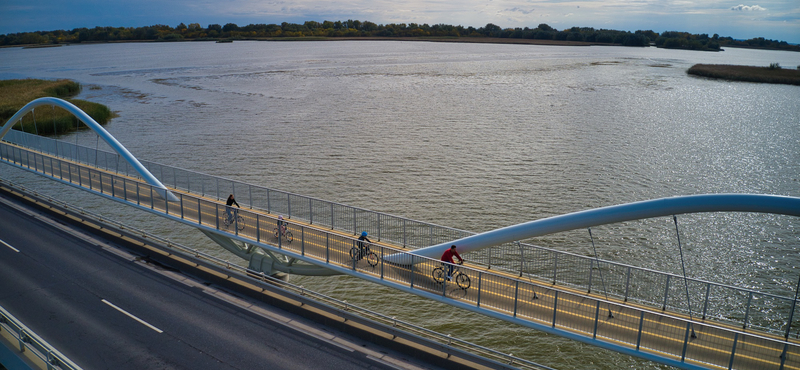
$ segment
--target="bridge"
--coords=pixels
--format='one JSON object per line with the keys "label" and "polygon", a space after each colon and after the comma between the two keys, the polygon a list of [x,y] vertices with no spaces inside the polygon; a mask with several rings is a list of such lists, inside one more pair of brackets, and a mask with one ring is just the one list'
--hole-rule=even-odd
{"label": "bridge", "polygon": [[[518,242],[534,236],[641,218],[672,216],[679,241],[678,214],[702,212],[761,212],[800,216],[800,198],[769,195],[723,194],[668,198],[596,209],[515,225],[481,234],[477,234],[154,163],[140,162],[93,120],[68,102],[44,97],[26,105],[0,129],[0,161],[138,209],[197,228],[222,247],[243,259],[252,273],[273,274],[277,272],[311,275],[345,274],[495,318],[638,357],[686,369],[800,369],[800,346],[790,333],[798,328],[794,323],[797,294],[792,297],[779,296],[573,254]],[[79,118],[115,151],[109,152],[9,129],[37,106],[59,106]],[[440,264],[437,257],[451,244],[457,244],[470,264],[459,268],[467,278],[460,281],[437,280],[434,275]],[[375,236],[370,258],[359,258],[357,234],[364,230]],[[232,193],[244,207],[230,220],[226,215],[225,198]],[[278,215],[285,216],[291,238],[275,235]]]}

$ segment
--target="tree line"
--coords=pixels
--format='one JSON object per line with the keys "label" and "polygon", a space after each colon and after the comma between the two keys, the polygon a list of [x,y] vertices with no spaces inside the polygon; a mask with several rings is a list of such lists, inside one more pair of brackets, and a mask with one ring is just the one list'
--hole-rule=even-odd
{"label": "tree line", "polygon": [[93,42],[140,41],[222,40],[239,39],[311,38],[376,37],[396,38],[403,37],[474,38],[478,37],[564,41],[631,46],[643,46],[654,45],[658,47],[717,51],[724,46],[800,51],[800,45],[791,45],[784,41],[770,40],[761,37],[748,40],[735,40],[730,37],[710,36],[706,34],[691,34],[686,32],[666,31],[659,34],[651,30],[634,32],[584,27],[573,27],[568,29],[558,30],[546,24],[540,24],[534,28],[503,28],[491,23],[479,28],[438,24],[433,25],[412,23],[377,24],[370,21],[348,20],[344,21],[307,21],[302,24],[284,22],[280,24],[251,24],[243,27],[230,22],[224,25],[214,24],[203,27],[199,23],[180,24],[174,28],[166,25],[156,25],[141,27],[109,27],[77,28],[72,30],[42,31],[0,35],[0,46],[61,44]]}

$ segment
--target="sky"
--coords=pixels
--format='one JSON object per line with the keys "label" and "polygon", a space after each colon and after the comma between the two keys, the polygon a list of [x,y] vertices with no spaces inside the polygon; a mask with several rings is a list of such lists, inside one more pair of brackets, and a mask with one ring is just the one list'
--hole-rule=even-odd
{"label": "sky", "polygon": [[174,27],[180,24],[198,23],[202,25],[235,23],[239,26],[288,22],[301,24],[306,21],[342,21],[350,19],[381,24],[395,23],[442,24],[481,27],[489,23],[505,28],[527,27],[534,28],[543,22],[560,31],[576,26],[626,31],[651,30],[656,32],[675,31],[732,37],[736,39],[764,38],[800,44],[800,0],[448,0],[292,0],[76,0],[0,0],[0,35],[21,32],[64,30],[85,27],[138,27],[162,24]]}

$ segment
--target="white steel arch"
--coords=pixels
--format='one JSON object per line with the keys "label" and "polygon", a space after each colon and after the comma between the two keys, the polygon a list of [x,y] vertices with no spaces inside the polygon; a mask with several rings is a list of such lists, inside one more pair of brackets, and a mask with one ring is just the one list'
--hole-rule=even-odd
{"label": "white steel arch", "polygon": [[[800,216],[800,198],[787,196],[752,194],[706,194],[656,199],[599,208],[566,214],[514,225],[415,250],[410,253],[431,258],[439,258],[445,250],[455,244],[459,253],[464,253],[503,244],[554,233],[620,222],[681,214],[708,212],[740,212],[767,213]],[[411,264],[411,256],[398,254],[385,257],[387,261],[406,265]]]}
{"label": "white steel arch", "polygon": [[159,189],[157,192],[163,198],[173,201],[178,201],[178,198],[173,194],[153,175],[120,143],[107,131],[91,117],[79,108],[72,104],[62,99],[50,97],[45,97],[34,100],[27,104],[10,118],[0,130],[0,138],[1,140],[14,125],[16,121],[20,120],[29,112],[40,106],[58,106],[68,111],[80,120],[99,135],[108,145],[128,162],[142,177],[147,183]]}

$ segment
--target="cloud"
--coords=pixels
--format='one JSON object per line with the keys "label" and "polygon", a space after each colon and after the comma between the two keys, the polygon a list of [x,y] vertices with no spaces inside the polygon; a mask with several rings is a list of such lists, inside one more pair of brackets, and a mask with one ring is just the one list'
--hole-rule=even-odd
{"label": "cloud", "polygon": [[514,12],[518,12],[524,14],[529,14],[533,13],[535,9],[526,10],[518,8],[519,7],[515,7],[513,8],[505,9],[504,11]]}
{"label": "cloud", "polygon": [[740,5],[729,8],[734,11],[764,11],[768,9],[762,7],[758,5],[748,6],[741,4]]}

